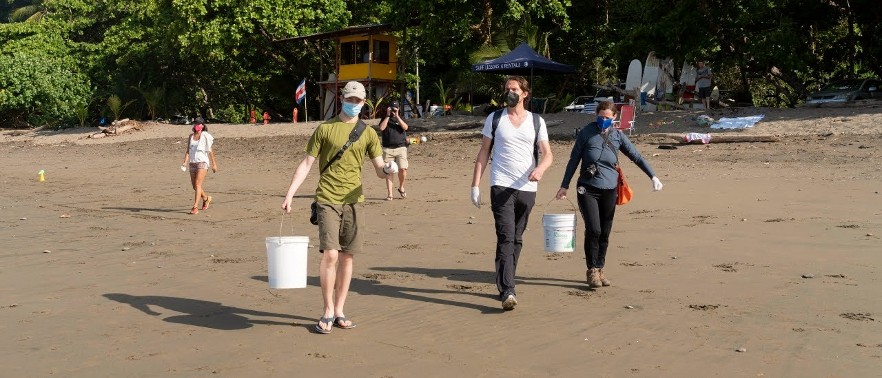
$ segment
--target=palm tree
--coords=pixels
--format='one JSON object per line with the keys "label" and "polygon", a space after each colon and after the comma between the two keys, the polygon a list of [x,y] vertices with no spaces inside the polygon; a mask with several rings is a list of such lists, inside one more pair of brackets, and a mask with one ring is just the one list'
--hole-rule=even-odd
{"label": "palm tree", "polygon": [[548,43],[549,32],[540,32],[538,26],[532,24],[531,18],[527,13],[522,20],[512,21],[515,25],[510,25],[513,27],[502,27],[501,30],[493,34],[490,43],[485,42],[479,49],[471,54],[470,59],[472,63],[476,63],[501,56],[517,47],[520,43],[525,42],[532,48],[540,54],[547,57],[549,48]]}
{"label": "palm tree", "polygon": [[43,4],[43,0],[27,0],[23,1],[7,0],[7,4],[11,4],[12,8],[9,14],[9,20],[13,22],[39,22],[48,13],[48,9]]}

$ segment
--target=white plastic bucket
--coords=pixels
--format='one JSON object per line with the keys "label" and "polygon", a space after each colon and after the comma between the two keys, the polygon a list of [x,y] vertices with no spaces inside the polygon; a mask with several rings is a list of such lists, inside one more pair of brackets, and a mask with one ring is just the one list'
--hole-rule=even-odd
{"label": "white plastic bucket", "polygon": [[574,212],[567,214],[543,214],[542,220],[544,231],[545,243],[544,247],[547,252],[573,252],[575,248],[575,241],[576,235],[575,231],[576,225],[576,216]]}
{"label": "white plastic bucket", "polygon": [[268,267],[268,282],[271,289],[305,288],[307,284],[307,257],[309,237],[305,236],[276,236],[266,238],[266,244]]}

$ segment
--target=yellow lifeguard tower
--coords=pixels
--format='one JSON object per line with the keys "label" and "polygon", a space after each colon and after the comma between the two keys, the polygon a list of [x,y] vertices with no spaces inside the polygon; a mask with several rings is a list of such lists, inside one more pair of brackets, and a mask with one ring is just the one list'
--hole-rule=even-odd
{"label": "yellow lifeguard tower", "polygon": [[336,57],[333,72],[329,73],[327,78],[322,77],[322,81],[317,82],[324,91],[321,98],[322,108],[322,119],[329,119],[336,115],[339,109],[339,90],[349,81],[358,81],[366,86],[368,99],[375,101],[399,90],[403,82],[398,79],[399,64],[398,59],[398,38],[390,33],[393,29],[391,23],[348,27],[340,30],[281,40],[275,42],[322,40],[335,40]]}

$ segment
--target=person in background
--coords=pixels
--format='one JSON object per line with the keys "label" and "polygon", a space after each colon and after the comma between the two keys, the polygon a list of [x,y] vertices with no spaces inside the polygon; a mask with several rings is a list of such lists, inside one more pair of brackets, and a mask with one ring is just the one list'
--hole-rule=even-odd
{"label": "person in background", "polygon": [[[380,122],[379,127],[382,136],[383,160],[387,163],[394,160],[399,167],[398,176],[399,185],[397,190],[402,199],[407,197],[405,186],[408,167],[408,153],[406,132],[408,129],[408,125],[399,115],[399,105],[397,101],[391,104],[387,109],[385,118]],[[389,175],[386,179],[387,189],[387,195],[386,200],[389,201],[393,199],[393,177]]]}
{"label": "person in background", "polygon": [[596,111],[597,119],[580,130],[571,152],[560,187],[555,198],[560,199],[566,198],[568,189],[577,167],[581,166],[580,173],[577,183],[577,200],[585,228],[584,251],[587,265],[586,278],[590,288],[612,285],[604,273],[604,268],[618,195],[617,188],[619,175],[616,169],[618,162],[618,151],[620,151],[639,167],[651,179],[653,191],[660,191],[663,186],[650,165],[640,154],[624,133],[611,126],[617,114],[615,106],[610,100],[599,103]]}
{"label": "person in background", "polygon": [[188,143],[182,166],[182,170],[189,170],[192,186],[195,192],[194,199],[190,214],[198,214],[199,210],[199,201],[202,200],[201,210],[207,210],[211,204],[213,200],[212,196],[207,195],[202,187],[209,168],[216,173],[218,169],[213,148],[213,136],[208,133],[208,129],[202,117],[197,117],[194,121],[193,132],[188,139]]}
{"label": "person in background", "polygon": [[365,213],[363,203],[364,199],[361,172],[365,156],[369,157],[378,177],[382,179],[398,171],[393,162],[384,166],[379,138],[372,128],[366,127],[357,140],[351,144],[340,158],[327,165],[349,140],[349,136],[358,123],[361,110],[365,103],[366,93],[364,86],[357,81],[349,81],[342,90],[342,108],[338,116],[318,126],[307,143],[305,156],[297,166],[281,207],[286,212],[291,212],[294,196],[315,162],[319,162],[320,175],[315,193],[319,233],[319,250],[323,254],[320,265],[320,282],[324,308],[323,313],[314,328],[317,333],[329,334],[334,326],[344,329],[354,328],[355,324],[345,316],[344,308],[353,272],[353,256],[362,252],[363,240],[367,234],[364,227]]}
{"label": "person in background", "polygon": [[[534,205],[539,182],[552,163],[553,158],[545,122],[541,117],[536,117],[524,108],[524,104],[530,93],[529,83],[522,76],[509,76],[504,83],[506,108],[499,110],[498,125],[494,126],[494,113],[487,116],[482,133],[482,143],[476,158],[471,186],[471,199],[475,207],[481,208],[481,200],[479,188],[481,177],[492,155],[493,163],[490,167],[491,206],[494,217],[497,238],[495,259],[496,283],[503,310],[513,310],[518,303],[515,290],[515,277],[518,259],[523,245],[523,234],[527,226],[530,213]],[[541,160],[536,161],[534,157],[537,147],[541,152]]]}
{"label": "person in background", "polygon": [[698,97],[704,106],[705,109],[711,109],[710,104],[710,99],[713,74],[710,68],[706,66],[704,61],[697,62],[698,67],[696,73],[696,87],[698,91]]}

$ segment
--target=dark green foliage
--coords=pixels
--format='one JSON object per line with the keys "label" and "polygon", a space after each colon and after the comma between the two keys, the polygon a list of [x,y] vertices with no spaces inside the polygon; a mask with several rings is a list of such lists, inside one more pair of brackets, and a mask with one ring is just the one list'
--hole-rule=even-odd
{"label": "dark green foliage", "polygon": [[622,81],[630,59],[644,60],[650,51],[660,58],[672,58],[677,69],[685,62],[704,58],[715,71],[715,84],[734,93],[739,100],[757,105],[794,106],[808,93],[834,78],[882,76],[882,8],[877,0],[830,1],[826,0],[668,0],[656,1],[628,0],[581,2],[566,0],[217,0],[105,0],[1,0],[0,5],[0,121],[4,126],[74,125],[112,116],[105,100],[116,95],[124,106],[119,116],[141,119],[199,115],[242,122],[251,108],[272,113],[274,121],[291,115],[294,88],[304,76],[308,81],[307,111],[313,119],[319,113],[316,83],[333,70],[334,42],[276,43],[272,40],[373,23],[392,23],[400,40],[400,77],[410,89],[421,88],[422,100],[440,101],[435,83],[444,82],[449,103],[487,102],[499,94],[503,76],[471,73],[470,66],[477,59],[489,59],[526,40],[543,55],[578,68],[580,74],[534,77],[533,97],[552,97],[553,107],[559,108],[567,97],[595,93],[594,85]]}

